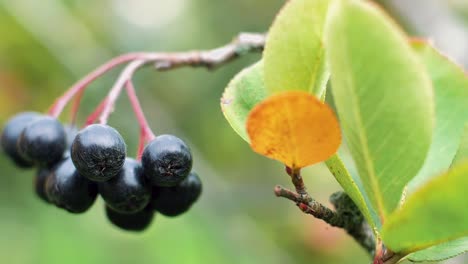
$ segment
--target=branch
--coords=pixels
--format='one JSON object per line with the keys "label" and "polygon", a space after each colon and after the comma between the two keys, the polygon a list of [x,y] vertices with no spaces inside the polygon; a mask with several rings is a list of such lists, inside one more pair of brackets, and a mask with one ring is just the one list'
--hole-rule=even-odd
{"label": "branch", "polygon": [[336,213],[327,207],[313,199],[314,198],[309,197],[309,199],[305,199],[299,194],[278,185],[275,187],[274,192],[277,197],[282,197],[290,200],[296,203],[296,204],[304,213],[313,215],[315,217],[323,220],[332,226],[342,228],[346,225],[343,219],[339,217]]}
{"label": "branch", "polygon": [[277,197],[282,197],[292,201],[300,208],[302,212],[313,215],[315,217],[324,221],[332,226],[342,228],[346,230],[348,234],[352,236],[372,257],[375,253],[376,246],[374,234],[357,206],[347,194],[343,192],[334,193],[330,198],[330,202],[334,205],[336,211],[334,211],[314,199],[308,194],[307,189],[300,174],[300,170],[287,167],[286,170],[287,174],[291,176],[291,180],[296,189],[296,193],[280,186],[276,186],[274,192]]}
{"label": "branch", "polygon": [[[124,86],[126,82],[137,69],[147,65],[152,64],[160,71],[173,69],[185,66],[198,67],[204,67],[211,69],[222,65],[242,55],[252,52],[257,52],[262,51],[265,44],[266,35],[253,33],[240,33],[233,41],[228,44],[221,47],[210,50],[166,53],[148,52],[130,53],[119,56],[102,65],[83,78],[67,90],[61,97],[57,99],[49,110],[49,114],[54,117],[58,117],[71,99],[85,89],[95,80],[107,72],[122,64],[134,61],[141,61],[140,65],[134,69],[130,76],[119,77],[120,81],[114,86],[117,91],[123,88],[116,88],[116,86]],[[107,107],[104,111],[104,118],[109,114]]]}
{"label": "branch", "polygon": [[248,53],[262,51],[266,40],[266,35],[257,33],[240,33],[232,42],[224,46],[215,49],[202,51],[196,51],[179,53],[167,54],[166,58],[156,60],[155,65],[156,69],[161,70],[169,70],[184,66],[199,67],[205,67],[209,69],[215,68],[227,63],[240,56]]}
{"label": "branch", "polygon": [[330,201],[334,206],[339,217],[343,219],[344,223],[343,229],[345,229],[349,235],[350,235],[365,249],[372,255],[375,255],[376,241],[373,231],[367,222],[359,209],[351,198],[344,192],[336,192],[330,196]]}

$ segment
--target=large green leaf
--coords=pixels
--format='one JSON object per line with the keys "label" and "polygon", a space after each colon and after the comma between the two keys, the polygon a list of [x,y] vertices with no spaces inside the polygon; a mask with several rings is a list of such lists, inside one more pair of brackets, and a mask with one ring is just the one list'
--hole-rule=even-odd
{"label": "large green leaf", "polygon": [[455,157],[452,163],[452,166],[455,166],[463,161],[467,161],[468,159],[468,123],[465,123],[465,126],[461,141],[459,146]]}
{"label": "large green leaf", "polygon": [[242,138],[248,142],[248,136],[246,130],[246,120],[249,113],[256,104],[266,98],[267,94],[263,81],[263,62],[260,61],[255,64],[243,70],[234,77],[228,85],[221,99],[221,107],[225,117],[233,128]]}
{"label": "large green leaf", "polygon": [[424,165],[417,175],[409,184],[410,192],[423,184],[432,177],[437,175],[447,170],[450,166],[454,158],[460,143],[464,128],[464,124],[468,118],[468,79],[463,70],[443,56],[427,43],[420,41],[413,41],[413,47],[417,52],[426,66],[433,83],[435,99],[435,110],[436,116],[434,135],[430,149]]}
{"label": "large green leaf", "polygon": [[308,91],[317,96],[320,96],[325,88],[329,77],[329,74],[326,66],[325,53],[323,42],[323,28],[330,0],[290,0],[282,9],[275,20],[268,33],[263,59],[265,63],[264,69],[265,73],[265,83],[268,90],[273,93],[288,90],[303,90]]}
{"label": "large green leaf", "polygon": [[417,251],[408,255],[401,259],[399,263],[405,263],[406,260],[412,262],[433,262],[442,261],[451,258],[455,257],[464,253],[468,252],[468,237],[463,237],[463,238],[455,240],[445,243],[434,246],[428,248],[423,250]]}
{"label": "large green leaf", "polygon": [[431,142],[434,119],[433,114],[433,100],[431,83],[422,64],[409,45],[404,34],[386,16],[382,11],[365,1],[336,0],[330,9],[325,32],[325,40],[332,77],[332,91],[341,123],[349,148],[366,191],[373,205],[378,211],[379,216],[383,219],[398,206],[403,190],[409,181],[422,166]]}
{"label": "large green leaf", "polygon": [[[468,110],[468,79],[466,73],[427,44],[422,42],[414,42],[413,46],[423,59],[433,80],[435,94],[436,110],[436,124],[433,142],[427,159],[423,168],[415,178],[411,181],[410,186],[413,189],[431,176],[430,172],[436,173],[448,168],[452,161],[454,166],[468,157],[468,125],[466,121]],[[433,262],[445,260],[467,252],[468,252],[468,236],[449,242],[437,245],[409,254],[402,259],[400,263],[415,262]],[[463,125],[465,126],[463,133]]]}
{"label": "large green leaf", "polygon": [[394,212],[385,222],[381,233],[385,245],[395,252],[412,252],[423,249],[452,240],[468,236],[468,204],[466,196],[466,189],[468,185],[468,163],[458,166],[446,173],[431,180],[420,189],[410,196],[400,209]]}

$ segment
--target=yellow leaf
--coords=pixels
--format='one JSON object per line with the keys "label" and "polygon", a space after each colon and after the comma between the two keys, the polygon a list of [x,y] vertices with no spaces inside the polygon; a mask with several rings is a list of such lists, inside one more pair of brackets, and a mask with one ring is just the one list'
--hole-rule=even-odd
{"label": "yellow leaf", "polygon": [[252,149],[256,152],[265,156],[279,161],[291,168],[300,168],[326,160],[328,158],[336,152],[341,142],[341,135],[339,125],[335,115],[331,108],[309,93],[300,91],[290,91],[272,96],[261,102],[250,112],[247,122],[247,131],[250,138],[250,142]]}

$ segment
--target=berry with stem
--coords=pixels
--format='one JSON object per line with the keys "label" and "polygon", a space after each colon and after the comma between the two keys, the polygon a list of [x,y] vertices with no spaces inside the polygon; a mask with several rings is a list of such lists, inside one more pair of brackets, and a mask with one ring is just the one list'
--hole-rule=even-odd
{"label": "berry with stem", "polygon": [[[167,53],[132,53],[123,55],[113,59],[95,70],[74,85],[61,97],[55,101],[49,112],[51,118],[57,118],[62,112],[64,108],[71,100],[75,99],[72,106],[70,119],[72,125],[75,125],[80,103],[85,90],[96,79],[117,66],[121,64],[129,62],[128,66],[123,71],[107,97],[93,113],[87,121],[87,125],[94,124],[98,118],[101,125],[107,124],[107,120],[114,107],[115,102],[125,86],[141,129],[139,147],[137,159],[140,160],[146,143],[154,140],[155,136],[149,127],[135,93],[131,79],[136,70],[146,65],[154,65],[157,70],[167,70],[185,66],[213,68],[230,60],[248,51],[260,50],[264,43],[264,36],[257,37],[253,34],[242,34],[231,43],[216,49],[205,51],[198,51]],[[70,138],[74,138],[74,127],[67,131],[66,150],[60,158],[54,149],[52,157],[31,157],[42,166],[37,173],[35,184],[36,192],[42,199],[50,200],[59,206],[76,213],[86,210],[82,208],[86,200],[91,200],[89,207],[95,199],[97,184],[90,181],[81,175],[74,166],[71,154],[68,150]],[[108,207],[108,217],[118,226],[132,230],[141,230],[148,226],[154,214],[152,207],[148,205],[143,210],[133,214],[119,214]],[[17,131],[14,140],[6,140],[13,143],[12,148],[18,155],[8,153],[13,158],[24,159],[19,155],[18,146],[22,146],[24,155],[33,156],[39,152],[31,152],[27,143],[28,139],[23,140],[23,144],[18,144],[18,136],[23,133],[24,127],[14,126]],[[94,163],[103,175],[105,170],[114,169],[113,166],[107,166],[106,161]],[[83,190],[88,190],[88,196],[92,199],[76,199]],[[24,166],[34,165],[25,160],[16,160]],[[40,136],[41,132],[35,131],[39,134],[31,134],[35,136]],[[48,132],[41,136],[51,136]],[[2,138],[2,147],[6,148],[4,143]],[[75,160],[82,158],[76,155]],[[81,206],[77,200],[82,200]],[[146,217],[141,217],[143,211]],[[85,185],[89,188],[80,188]],[[25,133],[25,138],[30,137]],[[191,156],[189,164],[191,168]]]}
{"label": "berry with stem", "polygon": [[119,173],[124,164],[126,153],[126,146],[124,141],[118,131],[113,128],[106,125],[95,124],[87,127],[78,133],[72,145],[71,152],[71,157],[79,173],[91,180],[99,182],[107,181]]}
{"label": "berry with stem", "polygon": [[177,185],[187,177],[192,167],[192,156],[189,147],[180,139],[172,135],[159,135],[145,147],[142,157],[142,164],[146,175],[154,185],[168,187]]}

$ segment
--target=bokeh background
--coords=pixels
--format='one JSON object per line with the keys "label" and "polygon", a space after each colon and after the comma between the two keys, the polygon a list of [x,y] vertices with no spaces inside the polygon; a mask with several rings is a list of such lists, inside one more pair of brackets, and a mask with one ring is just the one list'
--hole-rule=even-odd
{"label": "bokeh background", "polygon": [[[212,72],[202,69],[183,69],[161,73],[147,67],[137,73],[135,81],[144,109],[155,132],[175,134],[190,143],[194,154],[194,166],[204,181],[204,193],[189,213],[173,219],[158,215],[150,229],[139,235],[118,230],[106,220],[101,199],[84,215],[72,215],[40,201],[33,192],[32,183],[35,171],[19,171],[0,154],[0,263],[21,264],[106,263],[271,263],[369,263],[366,253],[343,232],[302,213],[290,202],[274,197],[272,190],[276,184],[290,185],[281,165],[254,154],[223,118],[219,105],[223,89],[236,72],[259,59],[260,54],[251,54]],[[240,31],[265,32],[284,0],[246,0],[224,1],[202,0],[62,0],[0,0],[0,127],[16,112],[28,110],[45,111],[70,85],[105,61],[122,53],[134,51],[177,51],[217,47],[227,42]],[[468,0],[392,0],[379,2],[412,34],[429,37],[446,53],[468,69]],[[130,155],[136,152],[138,129],[127,99],[123,95],[110,121],[126,139]],[[322,164],[306,169],[305,176],[311,194],[326,204],[329,194],[341,189]],[[105,95],[119,73],[117,69],[95,82],[86,93],[79,117],[81,123]],[[468,263],[461,257],[448,263]],[[66,123],[69,115],[66,111],[61,118]]]}

